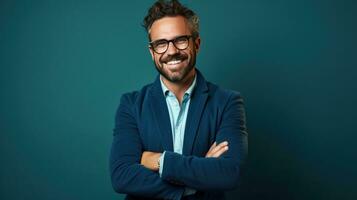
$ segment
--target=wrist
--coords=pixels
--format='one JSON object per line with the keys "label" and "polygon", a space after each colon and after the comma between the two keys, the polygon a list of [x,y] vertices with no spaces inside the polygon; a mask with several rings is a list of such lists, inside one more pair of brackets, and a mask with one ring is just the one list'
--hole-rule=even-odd
{"label": "wrist", "polygon": [[159,171],[161,163],[160,161],[161,159],[161,155],[163,154],[159,153],[158,152],[156,159],[156,170]]}
{"label": "wrist", "polygon": [[160,161],[161,155],[160,155],[157,160],[157,170],[161,169],[160,168]]}

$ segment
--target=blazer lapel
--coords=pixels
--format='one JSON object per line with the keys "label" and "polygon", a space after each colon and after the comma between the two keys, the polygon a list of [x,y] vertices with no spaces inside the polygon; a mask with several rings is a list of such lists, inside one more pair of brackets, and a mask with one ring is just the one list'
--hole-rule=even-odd
{"label": "blazer lapel", "polygon": [[200,121],[204,108],[205,107],[208,95],[208,89],[207,84],[205,80],[199,71],[196,69],[197,74],[197,78],[196,87],[193,92],[191,97],[186,124],[184,140],[183,151],[183,155],[191,155],[192,153],[193,144],[197,134],[197,130],[199,126]]}
{"label": "blazer lapel", "polygon": [[150,97],[151,110],[154,115],[154,121],[156,124],[160,133],[162,139],[162,143],[164,150],[171,151],[173,151],[173,143],[171,126],[170,119],[166,102],[160,83],[159,76],[158,76],[153,84],[153,86],[149,94],[151,98]]}

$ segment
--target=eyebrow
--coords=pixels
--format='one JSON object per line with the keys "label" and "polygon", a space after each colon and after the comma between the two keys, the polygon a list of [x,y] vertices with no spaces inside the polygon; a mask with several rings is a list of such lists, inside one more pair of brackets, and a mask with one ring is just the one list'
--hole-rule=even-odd
{"label": "eyebrow", "polygon": [[184,36],[188,36],[185,34],[181,35],[175,37],[171,39],[167,39],[163,38],[155,40],[152,40],[150,43],[154,42],[165,41],[173,40],[180,37]]}

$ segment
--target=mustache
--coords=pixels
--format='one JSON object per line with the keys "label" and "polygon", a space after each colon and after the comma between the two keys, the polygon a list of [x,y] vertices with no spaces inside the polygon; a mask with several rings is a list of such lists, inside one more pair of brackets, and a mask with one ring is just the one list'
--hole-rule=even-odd
{"label": "mustache", "polygon": [[169,55],[166,57],[162,57],[160,60],[160,62],[164,62],[166,63],[173,60],[183,60],[188,58],[189,57],[185,54],[179,53],[175,53],[177,54]]}

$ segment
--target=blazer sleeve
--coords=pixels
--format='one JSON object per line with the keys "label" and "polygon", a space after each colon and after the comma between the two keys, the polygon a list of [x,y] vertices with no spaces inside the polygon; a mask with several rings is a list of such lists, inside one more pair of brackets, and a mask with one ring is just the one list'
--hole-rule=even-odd
{"label": "blazer sleeve", "polygon": [[184,187],[171,184],[160,178],[159,174],[148,169],[140,164],[142,153],[142,146],[136,121],[132,111],[134,106],[130,102],[130,96],[127,94],[122,96],[119,106],[116,113],[115,122],[115,127],[113,131],[113,139],[109,161],[112,186],[116,192],[128,194],[136,196],[142,196],[151,198],[170,199],[181,199],[182,195],[184,191]]}
{"label": "blazer sleeve", "polygon": [[222,114],[222,119],[216,137],[217,144],[226,140],[228,142],[229,150],[217,158],[208,158],[193,156],[186,156],[167,151],[165,155],[165,163],[161,178],[170,182],[180,182],[189,187],[199,190],[227,190],[234,189],[238,184],[240,177],[240,171],[242,162],[245,158],[247,153],[247,145],[248,145],[245,121],[245,114],[242,97],[236,92],[232,92]]}

